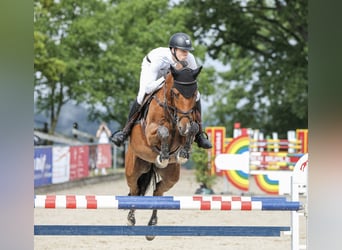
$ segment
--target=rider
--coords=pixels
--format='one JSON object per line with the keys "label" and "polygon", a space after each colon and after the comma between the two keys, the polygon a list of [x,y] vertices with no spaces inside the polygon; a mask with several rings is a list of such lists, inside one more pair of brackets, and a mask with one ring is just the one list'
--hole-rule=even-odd
{"label": "rider", "polygon": [[[162,83],[165,81],[165,77],[171,65],[176,68],[180,68],[186,66],[192,69],[196,69],[197,65],[194,56],[189,51],[194,50],[189,36],[184,33],[176,33],[169,39],[169,48],[163,47],[156,48],[149,52],[144,58],[141,65],[140,84],[138,95],[134,103],[131,108],[128,119],[128,121],[123,130],[118,131],[112,134],[111,140],[116,146],[121,146],[130,134],[132,128],[138,116],[142,102],[144,98],[145,94],[149,94],[162,87]],[[196,108],[198,111],[196,117],[196,121],[199,125],[199,131],[195,137],[195,141],[198,145],[200,147],[207,149],[212,148],[210,141],[205,137],[205,133],[202,131],[201,120],[201,110],[200,93],[198,92],[196,103]]]}

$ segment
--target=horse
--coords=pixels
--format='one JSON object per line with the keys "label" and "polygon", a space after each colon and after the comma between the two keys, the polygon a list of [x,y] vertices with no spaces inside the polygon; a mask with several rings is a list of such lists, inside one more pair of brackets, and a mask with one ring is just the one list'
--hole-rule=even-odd
{"label": "horse", "polygon": [[[149,187],[153,185],[153,196],[161,196],[175,185],[178,181],[180,177],[180,166],[186,162],[190,156],[192,144],[199,129],[196,119],[199,111],[195,109],[196,98],[198,94],[197,77],[201,73],[202,66],[194,70],[187,67],[177,70],[171,66],[169,71],[162,86],[153,93],[149,95],[142,111],[142,115],[134,125],[132,129],[125,157],[125,173],[126,179],[129,189],[129,196],[144,196]],[[134,226],[136,222],[135,217],[135,209],[131,208],[127,217],[128,225]],[[151,226],[157,224],[157,210],[155,208],[147,225]],[[155,236],[146,236],[146,240],[153,240]]]}

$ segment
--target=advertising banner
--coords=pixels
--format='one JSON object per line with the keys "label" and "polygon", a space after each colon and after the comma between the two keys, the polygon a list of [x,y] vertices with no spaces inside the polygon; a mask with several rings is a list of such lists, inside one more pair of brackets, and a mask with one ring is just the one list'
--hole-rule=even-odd
{"label": "advertising banner", "polygon": [[109,144],[99,144],[97,148],[97,168],[110,168],[112,164],[112,160],[111,145]]}
{"label": "advertising banner", "polygon": [[65,147],[59,146],[54,146],[52,149],[53,158],[52,163],[53,168],[52,173],[52,183],[60,183],[69,181],[70,165],[70,157],[69,146],[63,146]]}
{"label": "advertising banner", "polygon": [[89,146],[71,146],[70,149],[70,181],[83,178],[89,176],[88,157],[89,159]]}
{"label": "advertising banner", "polygon": [[34,187],[42,186],[44,185],[48,185],[52,183],[52,149],[50,148],[35,148],[34,151]]}
{"label": "advertising banner", "polygon": [[96,168],[97,154],[97,145],[95,144],[93,144],[88,146],[89,150],[88,165],[89,170],[94,170]]}

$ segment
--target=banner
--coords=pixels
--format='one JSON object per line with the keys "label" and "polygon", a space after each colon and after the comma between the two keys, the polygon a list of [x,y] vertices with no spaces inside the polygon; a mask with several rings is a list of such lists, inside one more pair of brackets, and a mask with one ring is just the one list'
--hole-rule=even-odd
{"label": "banner", "polygon": [[70,149],[70,178],[69,176],[70,181],[83,178],[89,176],[88,157],[89,159],[89,146],[71,146]]}
{"label": "banner", "polygon": [[35,148],[34,151],[34,187],[42,186],[44,185],[48,185],[52,183],[52,149],[50,148]]}
{"label": "banner", "polygon": [[89,155],[88,166],[89,170],[92,170],[96,168],[97,154],[97,145],[95,144],[93,144],[88,146],[89,150]]}
{"label": "banner", "polygon": [[97,160],[96,164],[97,168],[110,168],[112,165],[112,160],[111,145],[109,144],[98,144],[97,151]]}
{"label": "banner", "polygon": [[53,165],[52,178],[52,183],[60,183],[69,181],[70,163],[70,157],[69,146],[64,147],[60,146],[54,146],[52,149],[53,156],[52,167]]}

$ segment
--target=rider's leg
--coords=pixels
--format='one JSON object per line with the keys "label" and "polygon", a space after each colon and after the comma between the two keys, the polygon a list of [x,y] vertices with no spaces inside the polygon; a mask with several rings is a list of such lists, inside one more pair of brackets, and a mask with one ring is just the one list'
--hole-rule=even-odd
{"label": "rider's leg", "polygon": [[195,141],[199,147],[206,149],[208,149],[212,148],[212,145],[208,139],[206,133],[202,131],[201,108],[201,103],[199,99],[196,103],[196,119],[199,126],[199,131],[195,137]]}
{"label": "rider's leg", "polygon": [[130,134],[134,124],[136,120],[139,115],[138,114],[140,111],[141,104],[140,106],[136,99],[132,106],[128,117],[128,120],[123,130],[122,131],[118,131],[112,134],[111,138],[110,138],[113,143],[117,146],[121,146]]}

